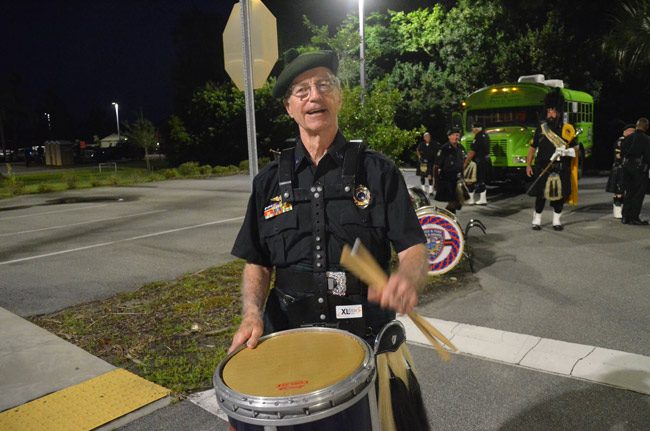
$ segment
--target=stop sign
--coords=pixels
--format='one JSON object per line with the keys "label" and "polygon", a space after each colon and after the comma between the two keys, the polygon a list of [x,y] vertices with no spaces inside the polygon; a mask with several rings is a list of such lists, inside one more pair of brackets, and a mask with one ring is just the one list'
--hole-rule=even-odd
{"label": "stop sign", "polygon": [[[253,88],[257,89],[263,86],[278,57],[278,52],[276,20],[273,15],[260,0],[251,0],[250,17],[250,38],[252,62]],[[233,7],[223,34],[225,69],[233,81],[240,90],[244,90],[244,81],[241,22],[240,13],[241,5],[237,2]]]}

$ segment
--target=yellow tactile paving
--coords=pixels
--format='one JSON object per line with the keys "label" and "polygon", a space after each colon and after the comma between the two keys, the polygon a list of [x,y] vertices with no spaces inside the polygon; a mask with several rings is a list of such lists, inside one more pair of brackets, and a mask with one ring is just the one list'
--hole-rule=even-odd
{"label": "yellow tactile paving", "polygon": [[169,395],[169,390],[122,369],[117,369],[25,404],[0,413],[0,430],[5,431],[70,430],[91,430],[114,420]]}

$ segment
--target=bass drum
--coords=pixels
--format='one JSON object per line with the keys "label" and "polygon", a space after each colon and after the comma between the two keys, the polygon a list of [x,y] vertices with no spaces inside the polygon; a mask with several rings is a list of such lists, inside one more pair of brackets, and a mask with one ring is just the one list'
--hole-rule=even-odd
{"label": "bass drum", "polygon": [[429,275],[438,275],[443,274],[453,269],[460,261],[462,257],[464,249],[464,235],[460,227],[454,214],[446,210],[431,206],[425,206],[416,210],[417,217],[424,232],[427,240],[427,246],[429,253]]}
{"label": "bass drum", "polygon": [[413,207],[416,211],[420,208],[430,206],[431,204],[430,200],[426,193],[419,187],[410,187],[408,190],[411,201]]}

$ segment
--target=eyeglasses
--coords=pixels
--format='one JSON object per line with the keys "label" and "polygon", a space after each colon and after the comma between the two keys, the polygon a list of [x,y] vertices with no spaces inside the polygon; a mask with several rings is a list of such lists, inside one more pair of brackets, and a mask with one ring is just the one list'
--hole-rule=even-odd
{"label": "eyeglasses", "polygon": [[336,80],[331,79],[324,79],[320,80],[313,84],[309,83],[305,83],[294,86],[290,89],[290,95],[295,97],[302,101],[309,97],[311,93],[311,89],[315,87],[320,94],[328,94],[332,92],[337,86]]}

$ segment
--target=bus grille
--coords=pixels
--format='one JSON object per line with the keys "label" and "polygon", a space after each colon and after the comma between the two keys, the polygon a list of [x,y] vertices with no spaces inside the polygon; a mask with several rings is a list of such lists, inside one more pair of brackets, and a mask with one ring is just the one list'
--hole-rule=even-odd
{"label": "bus grille", "polygon": [[490,139],[490,152],[493,157],[494,165],[501,165],[505,166],[507,163],[507,139]]}

